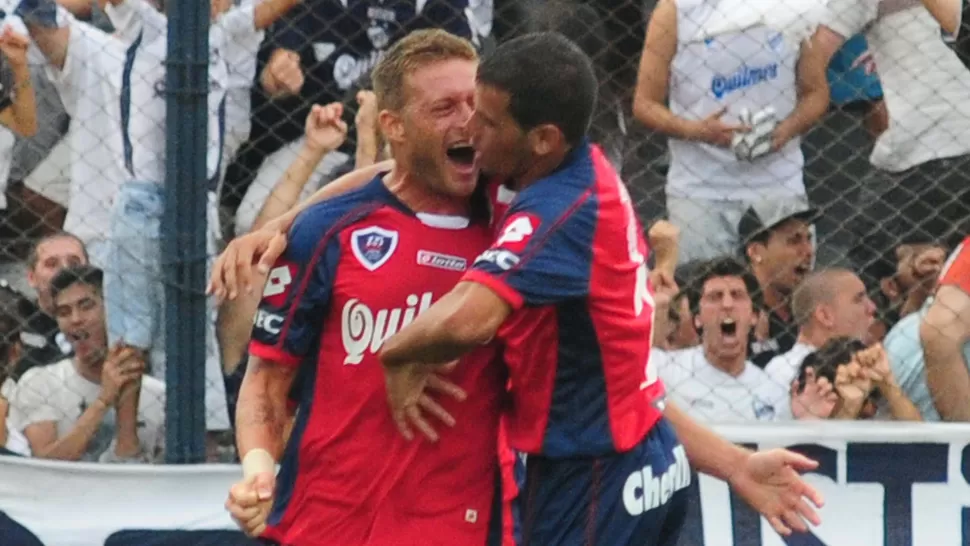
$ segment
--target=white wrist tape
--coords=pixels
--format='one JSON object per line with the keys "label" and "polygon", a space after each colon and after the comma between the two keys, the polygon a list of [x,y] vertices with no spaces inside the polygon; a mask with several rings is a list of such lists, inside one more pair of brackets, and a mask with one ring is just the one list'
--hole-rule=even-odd
{"label": "white wrist tape", "polygon": [[244,478],[248,478],[257,474],[264,473],[275,474],[276,466],[276,462],[270,453],[266,449],[256,448],[247,452],[242,461]]}

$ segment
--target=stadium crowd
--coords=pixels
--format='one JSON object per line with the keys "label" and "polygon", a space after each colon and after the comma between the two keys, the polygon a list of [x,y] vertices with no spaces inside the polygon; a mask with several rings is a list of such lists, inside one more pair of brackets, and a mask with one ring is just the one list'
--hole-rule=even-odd
{"label": "stadium crowd", "polygon": [[[819,419],[970,420],[970,380],[961,348],[970,335],[970,244],[958,247],[970,231],[970,83],[960,6],[938,0],[860,3],[853,0],[830,0],[831,19],[800,48],[765,26],[722,36],[703,37],[704,23],[716,15],[718,0],[662,0],[643,9],[640,2],[433,0],[389,3],[358,0],[213,0],[210,36],[208,166],[210,259],[236,236],[258,230],[343,173],[383,161],[387,156],[368,75],[386,47],[416,28],[442,28],[472,41],[486,56],[495,43],[529,30],[552,28],[572,38],[595,60],[601,84],[592,134],[624,176],[656,254],[675,258],[654,265],[655,329],[651,358],[672,399],[696,419],[710,423]],[[24,0],[4,3],[0,74],[0,180],[8,181],[7,230],[18,231],[26,210],[42,220],[14,238],[29,241],[28,252],[10,245],[8,260],[24,259],[25,276],[0,286],[0,416],[0,447],[10,453],[61,460],[162,462],[164,451],[164,286],[160,277],[164,171],[166,31],[164,5],[145,0]],[[258,301],[212,299],[206,351],[208,459],[234,461],[233,414]]]}

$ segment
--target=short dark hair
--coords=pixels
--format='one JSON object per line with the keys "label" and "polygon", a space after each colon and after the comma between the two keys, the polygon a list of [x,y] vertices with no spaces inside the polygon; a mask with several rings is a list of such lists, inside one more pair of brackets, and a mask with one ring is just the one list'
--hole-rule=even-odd
{"label": "short dark hair", "polygon": [[798,392],[804,390],[807,368],[813,368],[816,378],[825,378],[834,385],[838,367],[851,362],[854,354],[865,349],[866,345],[860,340],[849,337],[838,337],[829,340],[820,348],[805,357],[800,366],[798,380]]}
{"label": "short dark hair", "polygon": [[78,265],[64,268],[57,273],[51,281],[51,291],[52,297],[55,301],[59,294],[65,290],[76,284],[81,284],[89,286],[95,289],[98,293],[102,293],[103,281],[103,273],[101,269],[90,265]]}
{"label": "short dark hair", "polygon": [[553,124],[561,130],[569,144],[575,145],[585,137],[589,129],[597,96],[597,79],[591,60],[574,42],[556,32],[541,32],[527,34],[500,44],[479,66],[477,77],[479,83],[510,94],[509,115],[526,131],[543,124]]}
{"label": "short dark hair", "polygon": [[688,295],[691,312],[696,315],[699,311],[699,306],[705,284],[709,279],[723,277],[737,277],[742,279],[751,298],[754,310],[758,312],[763,306],[760,286],[756,278],[745,264],[732,256],[726,256],[698,263],[694,268],[692,277],[688,282]]}
{"label": "short dark hair", "polygon": [[60,239],[70,239],[76,241],[82,249],[82,253],[86,261],[89,261],[88,251],[84,242],[77,236],[69,232],[63,231],[59,231],[54,233],[46,235],[37,240],[31,247],[28,253],[27,260],[28,268],[32,270],[35,268],[39,259],[39,247],[48,242]]}

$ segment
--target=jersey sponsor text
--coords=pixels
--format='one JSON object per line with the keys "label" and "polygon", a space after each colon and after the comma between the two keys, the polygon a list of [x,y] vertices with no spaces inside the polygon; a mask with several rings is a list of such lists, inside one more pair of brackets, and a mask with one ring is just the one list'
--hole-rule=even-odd
{"label": "jersey sponsor text", "polygon": [[401,308],[373,310],[365,303],[356,298],[348,300],[344,305],[341,316],[341,335],[343,346],[347,354],[343,363],[347,365],[360,365],[366,353],[375,354],[386,340],[411,323],[421,313],[431,307],[433,296],[431,292],[425,292],[420,296],[411,293],[406,300],[406,307]]}

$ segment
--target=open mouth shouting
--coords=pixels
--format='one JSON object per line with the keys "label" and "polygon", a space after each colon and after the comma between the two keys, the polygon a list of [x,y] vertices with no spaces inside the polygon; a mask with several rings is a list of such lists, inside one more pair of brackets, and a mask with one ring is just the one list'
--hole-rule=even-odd
{"label": "open mouth shouting", "polygon": [[465,176],[470,176],[475,174],[475,163],[476,153],[470,142],[466,141],[459,141],[449,145],[446,150],[446,156],[451,167],[459,174]]}

